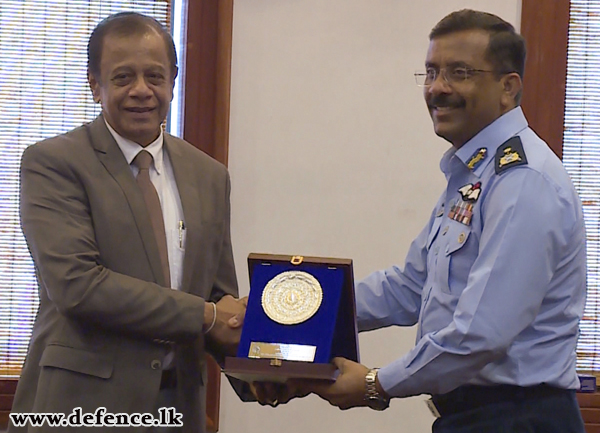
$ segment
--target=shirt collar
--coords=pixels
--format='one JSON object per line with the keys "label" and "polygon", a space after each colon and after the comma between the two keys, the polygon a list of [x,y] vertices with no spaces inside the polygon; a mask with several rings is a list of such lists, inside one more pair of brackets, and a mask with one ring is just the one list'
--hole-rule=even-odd
{"label": "shirt collar", "polygon": [[[498,147],[511,137],[516,135],[529,126],[520,106],[518,106],[504,114],[483,129],[459,149],[451,148],[444,155],[440,163],[440,168],[448,176],[450,158],[455,155],[467,168],[470,161],[474,164],[471,170],[475,175],[480,176],[484,169],[494,158]],[[485,156],[480,162],[476,156],[481,153],[485,148]]]}
{"label": "shirt collar", "polygon": [[440,163],[440,167],[441,171],[445,174],[446,178],[448,179],[450,175],[450,162],[452,158],[456,153],[457,149],[455,147],[451,146],[444,154],[441,159]]}
{"label": "shirt collar", "polygon": [[125,138],[118,134],[104,119],[107,127],[109,131],[114,138],[126,159],[129,165],[141,150],[146,150],[153,156],[154,166],[159,175],[163,170],[163,151],[164,135],[161,127],[160,133],[157,139],[145,147],[131,140]]}

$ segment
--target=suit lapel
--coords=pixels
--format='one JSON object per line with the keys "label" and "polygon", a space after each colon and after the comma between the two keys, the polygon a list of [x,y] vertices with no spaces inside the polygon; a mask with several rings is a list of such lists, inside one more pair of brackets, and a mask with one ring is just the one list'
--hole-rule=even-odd
{"label": "suit lapel", "polygon": [[131,169],[118,145],[109,131],[101,114],[93,122],[88,125],[90,140],[100,161],[115,180],[121,188],[127,200],[141,239],[156,282],[166,287],[171,284],[165,284],[165,279],[163,275],[158,247],[154,237],[150,219],[145,202],[132,174]]}
{"label": "suit lapel", "polygon": [[191,160],[183,155],[180,146],[169,136],[165,133],[164,144],[170,158],[182,206],[186,228],[186,241],[183,265],[181,291],[190,292],[191,283],[194,270],[194,263],[205,263],[199,260],[198,255],[202,253],[203,248],[197,240],[201,239],[201,235],[203,229],[201,221],[202,204],[200,203],[202,196],[198,188],[198,182],[192,181],[193,179],[197,179],[199,167]]}

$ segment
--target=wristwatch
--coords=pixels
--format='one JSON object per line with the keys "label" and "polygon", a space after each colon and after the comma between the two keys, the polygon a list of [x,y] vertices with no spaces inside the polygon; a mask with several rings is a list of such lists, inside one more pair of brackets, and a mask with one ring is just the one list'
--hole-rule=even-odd
{"label": "wristwatch", "polygon": [[365,397],[368,407],[375,410],[381,411],[387,409],[389,406],[390,401],[378,392],[376,385],[377,374],[379,369],[375,368],[369,370],[365,377],[366,392]]}

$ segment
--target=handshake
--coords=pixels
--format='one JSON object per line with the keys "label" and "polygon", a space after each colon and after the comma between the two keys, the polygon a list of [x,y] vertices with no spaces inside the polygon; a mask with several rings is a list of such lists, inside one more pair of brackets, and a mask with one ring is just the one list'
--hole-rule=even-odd
{"label": "handshake", "polygon": [[[348,409],[352,407],[367,406],[373,407],[365,397],[366,393],[366,384],[365,380],[369,370],[366,366],[338,356],[332,361],[339,371],[336,381],[333,383],[316,380],[300,379],[289,380],[285,383],[257,382],[250,383],[250,390],[260,404],[274,407],[286,403],[291,399],[305,396],[314,393],[341,409]],[[218,346],[220,353],[226,356],[236,356],[248,301],[247,297],[237,299],[227,294],[220,301],[215,304],[207,302],[204,315],[204,332],[212,346]],[[389,397],[377,382],[373,384],[383,399],[389,401]]]}
{"label": "handshake", "polygon": [[219,353],[228,356],[235,356],[237,352],[237,348],[240,341],[242,327],[244,320],[248,299],[247,297],[237,299],[230,295],[226,295],[216,303],[206,302],[204,314],[204,321],[203,330],[208,340],[212,346],[219,348]]}

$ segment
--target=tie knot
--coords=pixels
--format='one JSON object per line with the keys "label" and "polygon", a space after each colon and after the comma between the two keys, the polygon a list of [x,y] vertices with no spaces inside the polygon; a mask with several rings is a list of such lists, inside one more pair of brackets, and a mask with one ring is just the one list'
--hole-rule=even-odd
{"label": "tie knot", "polygon": [[132,162],[139,170],[148,170],[153,160],[153,158],[151,154],[147,151],[145,150],[141,150],[136,156]]}

